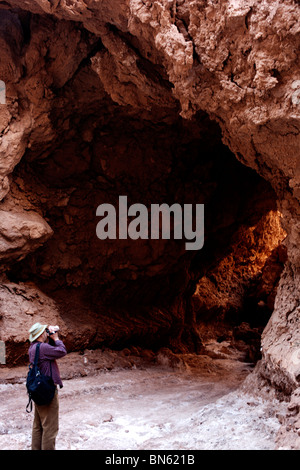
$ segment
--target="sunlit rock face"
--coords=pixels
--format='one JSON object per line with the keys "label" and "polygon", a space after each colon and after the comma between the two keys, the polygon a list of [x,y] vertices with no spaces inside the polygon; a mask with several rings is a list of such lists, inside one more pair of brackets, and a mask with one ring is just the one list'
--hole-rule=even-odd
{"label": "sunlit rock face", "polygon": [[[200,1],[80,1],[8,0],[0,3],[0,78],[6,85],[6,104],[0,104],[0,254],[2,265],[0,338],[7,342],[8,360],[12,363],[25,359],[27,330],[35,320],[59,323],[69,348],[146,344],[154,348],[167,345],[176,350],[203,351],[203,340],[211,334],[222,338],[230,333],[238,340],[240,332],[235,329],[244,323],[263,331],[259,374],[279,389],[289,394],[298,388],[300,374],[297,345],[299,341],[299,200],[300,196],[299,147],[299,4],[293,0],[204,2]],[[116,205],[120,195],[126,195],[130,204],[178,203],[205,204],[205,241],[203,249],[197,252],[187,251],[181,240],[99,240],[96,236],[96,207],[104,202]]]}

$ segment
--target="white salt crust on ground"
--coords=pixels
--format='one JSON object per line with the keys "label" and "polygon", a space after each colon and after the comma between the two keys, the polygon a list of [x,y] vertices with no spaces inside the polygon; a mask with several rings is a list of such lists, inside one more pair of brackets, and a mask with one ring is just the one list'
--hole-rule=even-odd
{"label": "white salt crust on ground", "polygon": [[[269,400],[244,393],[238,388],[239,382],[249,374],[249,368],[240,361],[217,361],[211,362],[211,366],[198,370],[193,368],[184,370],[176,369],[161,364],[140,369],[136,368],[107,371],[83,377],[76,377],[64,381],[64,388],[59,391],[60,401],[60,429],[57,440],[57,450],[186,450],[275,450],[275,440],[280,424],[276,416],[284,405],[273,399]],[[30,449],[33,414],[26,414],[27,396],[24,383],[5,383],[0,384],[0,450],[23,450]],[[17,381],[22,382],[22,376]]]}

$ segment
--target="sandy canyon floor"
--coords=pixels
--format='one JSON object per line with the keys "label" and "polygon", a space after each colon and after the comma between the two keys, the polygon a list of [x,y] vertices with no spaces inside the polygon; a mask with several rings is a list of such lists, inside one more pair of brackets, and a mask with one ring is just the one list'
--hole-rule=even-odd
{"label": "sandy canyon floor", "polygon": [[[278,417],[285,404],[273,399],[267,399],[244,392],[240,386],[253,369],[246,363],[227,357],[213,359],[207,356],[184,355],[176,358],[161,353],[150,361],[122,352],[102,351],[87,351],[83,354],[72,353],[61,360],[61,373],[64,378],[64,387],[60,391],[60,429],[57,441],[57,450],[232,450],[271,450],[276,448],[275,439],[280,425]],[[33,414],[26,413],[27,396],[25,386],[27,367],[10,368],[2,366],[0,372],[0,450],[30,450]]]}

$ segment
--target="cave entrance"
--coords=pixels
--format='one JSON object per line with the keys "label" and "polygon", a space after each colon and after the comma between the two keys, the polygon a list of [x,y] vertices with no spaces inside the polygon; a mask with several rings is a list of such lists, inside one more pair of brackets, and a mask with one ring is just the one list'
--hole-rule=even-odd
{"label": "cave entrance", "polygon": [[[142,119],[124,114],[124,109],[114,108],[109,120],[98,119],[92,111],[68,115],[71,132],[63,132],[50,148],[30,147],[16,169],[11,193],[44,216],[54,231],[52,238],[39,249],[11,267],[7,275],[13,282],[33,282],[57,303],[63,321],[68,327],[68,347],[73,349],[108,347],[119,349],[126,347],[145,347],[157,350],[165,345],[176,352],[210,353],[212,346],[229,346],[240,350],[244,361],[255,362],[259,356],[260,335],[272,311],[276,289],[283,264],[282,231],[274,193],[269,185],[253,171],[240,164],[222,141],[219,127],[203,113],[198,113],[193,120],[188,122],[173,115],[166,120]],[[115,203],[120,195],[128,196],[129,203],[139,202],[148,206],[152,203],[205,203],[205,244],[199,252],[185,251],[183,242],[176,240],[99,240],[96,236],[96,209],[101,202]],[[53,125],[59,126],[60,120],[53,110]],[[91,325],[82,335],[82,323]],[[87,129],[87,122],[94,125]]]}
{"label": "cave entrance", "polygon": [[[265,323],[271,310],[281,263],[276,257],[276,250],[283,238],[276,206],[276,197],[270,186],[253,171],[241,164],[223,143],[220,128],[206,113],[200,111],[190,120],[181,119],[179,105],[172,93],[172,87],[162,66],[152,67],[150,97],[141,97],[142,89],[128,96],[123,83],[122,105],[110,97],[96,57],[106,57],[106,50],[99,37],[87,32],[82,25],[58,21],[49,16],[19,16],[26,35],[26,58],[36,57],[35,32],[41,29],[48,52],[40,58],[42,64],[37,71],[28,64],[20,85],[19,104],[24,114],[28,113],[33,126],[27,138],[27,148],[13,175],[10,192],[5,200],[9,211],[13,204],[39,213],[53,229],[53,236],[38,249],[10,265],[6,273],[11,281],[33,283],[50,298],[56,301],[55,317],[65,326],[68,349],[97,348],[104,346],[115,348],[139,345],[156,349],[166,345],[176,351],[188,350],[199,352],[213,330],[217,341],[231,329],[245,323],[253,328]],[[130,240],[99,240],[96,235],[96,208],[105,202],[117,208],[119,196],[127,196],[129,206],[137,202],[149,208],[152,204],[205,204],[205,246],[199,251],[185,251],[185,240]],[[82,47],[82,55],[69,54],[70,36],[65,31],[75,35]],[[266,275],[268,262],[274,255],[275,277]],[[148,72],[149,62],[141,56],[138,61],[140,72]],[[129,48],[136,53],[132,37],[125,37]],[[151,106],[143,106],[144,99],[151,99]],[[29,75],[43,73],[43,80]],[[64,52],[57,62],[57,49]],[[70,65],[61,68],[61,61]]]}

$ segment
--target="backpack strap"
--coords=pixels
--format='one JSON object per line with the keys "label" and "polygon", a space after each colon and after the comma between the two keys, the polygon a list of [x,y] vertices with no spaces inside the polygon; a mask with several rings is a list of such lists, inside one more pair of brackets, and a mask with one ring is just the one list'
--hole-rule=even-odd
{"label": "backpack strap", "polygon": [[32,399],[29,395],[29,400],[27,405],[26,408],[26,412],[28,413],[32,412],[33,405],[32,404]]}
{"label": "backpack strap", "polygon": [[35,354],[34,365],[33,363],[34,368],[37,368],[38,360],[39,359],[40,347],[41,343],[39,342],[37,342]]}
{"label": "backpack strap", "polygon": [[[39,354],[40,346],[41,343],[39,341],[36,346],[34,362],[29,364],[29,371],[32,367],[34,369],[36,374],[38,374],[39,373],[37,365],[38,363]],[[32,407],[33,407],[32,403],[32,399],[30,395],[29,397],[29,400],[27,405],[26,408],[26,412],[28,413],[32,412]]]}
{"label": "backpack strap", "polygon": [[39,356],[39,353],[41,342],[37,342],[35,356],[34,364],[37,365],[38,360]]}
{"label": "backpack strap", "polygon": [[[36,349],[34,362],[34,366],[36,369],[38,362],[39,356],[41,343],[39,341],[36,346]],[[50,375],[52,379],[52,362],[53,361],[49,360],[50,364]]]}

